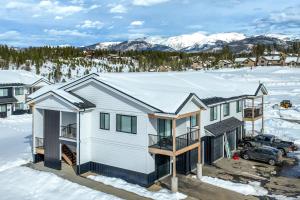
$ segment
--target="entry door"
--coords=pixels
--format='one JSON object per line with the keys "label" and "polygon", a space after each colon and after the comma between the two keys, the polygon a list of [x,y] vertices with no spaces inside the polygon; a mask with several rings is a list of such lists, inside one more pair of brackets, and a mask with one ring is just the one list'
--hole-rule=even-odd
{"label": "entry door", "polygon": [[156,172],[157,178],[158,179],[159,179],[169,174],[170,174],[170,158],[169,156],[159,155],[155,155]]}
{"label": "entry door", "polygon": [[59,136],[60,128],[60,115],[59,111],[45,110],[44,115],[44,146],[45,150],[44,161],[44,165],[51,168],[57,169],[61,169],[60,148]]}

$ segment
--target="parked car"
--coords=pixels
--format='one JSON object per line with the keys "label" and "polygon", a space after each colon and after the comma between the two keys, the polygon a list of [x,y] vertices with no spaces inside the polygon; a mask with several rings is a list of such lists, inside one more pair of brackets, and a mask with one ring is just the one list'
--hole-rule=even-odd
{"label": "parked car", "polygon": [[282,102],[281,100],[280,106],[287,109],[287,108],[291,108],[292,106],[292,102],[291,104],[290,100],[283,100]]}
{"label": "parked car", "polygon": [[276,148],[281,151],[283,155],[286,155],[288,152],[297,150],[297,147],[293,142],[283,141],[277,138],[273,135],[269,134],[261,134],[254,137],[247,138],[247,137],[241,142],[241,146],[250,147],[258,147],[263,145],[268,146],[270,146]]}
{"label": "parked car", "polygon": [[249,148],[245,149],[240,152],[241,157],[246,160],[250,160],[248,159],[265,162],[273,166],[276,165],[280,164],[282,161],[282,152],[277,149],[272,147],[266,146],[260,146],[262,147],[257,147]]}

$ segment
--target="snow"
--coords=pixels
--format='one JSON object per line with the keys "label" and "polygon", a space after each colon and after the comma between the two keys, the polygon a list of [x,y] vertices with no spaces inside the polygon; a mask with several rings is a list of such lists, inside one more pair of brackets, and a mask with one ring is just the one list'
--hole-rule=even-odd
{"label": "snow", "polygon": [[286,57],[285,62],[285,63],[289,63],[293,62],[297,63],[298,59],[298,57]]}
{"label": "snow", "polygon": [[99,175],[91,175],[87,177],[87,178],[100,182],[104,184],[108,185],[134,193],[140,196],[141,196],[157,200],[166,200],[166,199],[170,200],[174,200],[185,199],[187,196],[181,193],[177,192],[178,193],[173,193],[170,191],[166,189],[162,189],[156,192],[154,192],[150,191],[145,188],[138,185],[129,183],[121,179],[108,177],[103,176]]}
{"label": "snow", "polygon": [[263,56],[263,58],[267,59],[265,60],[273,61],[277,61],[281,60],[281,57],[279,56]]}
{"label": "snow", "polygon": [[244,34],[232,32],[233,33],[221,33],[213,34],[209,35],[202,32],[195,32],[197,33],[178,35],[180,36],[176,36],[165,38],[164,38],[157,36],[146,38],[146,42],[153,44],[158,44],[168,46],[176,50],[178,50],[192,46],[196,45],[213,44],[218,41],[230,42],[245,39],[246,37]]}
{"label": "snow", "polygon": [[22,70],[1,70],[0,77],[0,84],[4,84],[19,83],[21,84],[30,85],[42,78],[42,77],[30,72]]}
{"label": "snow", "polygon": [[16,167],[7,170],[0,173],[0,190],[1,200],[14,200],[18,199],[33,200],[55,200],[59,199],[70,200],[74,200],[78,199],[83,200],[116,200],[120,198],[94,190],[88,188],[72,182],[66,180],[55,175],[51,173],[43,172],[35,170],[25,167]]}
{"label": "snow", "polygon": [[201,181],[215,186],[230,190],[240,193],[244,195],[249,195],[264,196],[268,194],[268,191],[265,189],[261,187],[259,182],[249,182],[248,184],[236,183],[229,181],[227,181],[217,178],[205,176],[204,175],[201,179]]}

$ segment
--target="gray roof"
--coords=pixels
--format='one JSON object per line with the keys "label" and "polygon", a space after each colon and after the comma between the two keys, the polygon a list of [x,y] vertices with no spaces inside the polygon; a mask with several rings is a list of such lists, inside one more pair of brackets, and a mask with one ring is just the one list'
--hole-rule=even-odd
{"label": "gray roof", "polygon": [[224,134],[226,132],[235,130],[238,127],[244,124],[243,123],[243,122],[233,117],[226,119],[221,121],[204,127],[204,128],[215,136],[219,136]]}
{"label": "gray roof", "polygon": [[232,100],[241,98],[246,96],[248,95],[240,95],[242,96],[237,96],[228,98],[218,97],[214,97],[210,98],[202,99],[201,100],[204,104],[208,106],[210,105],[217,104],[223,102],[230,101]]}
{"label": "gray roof", "polygon": [[80,109],[82,109],[95,108],[96,106],[96,105],[87,100],[80,96],[74,93],[70,92],[69,92],[70,94],[76,97],[82,101],[84,103],[79,102],[81,103],[71,103]]}
{"label": "gray roof", "polygon": [[17,99],[13,97],[8,97],[6,98],[0,98],[0,104],[2,104],[5,103],[3,104],[9,103],[13,103],[17,102]]}

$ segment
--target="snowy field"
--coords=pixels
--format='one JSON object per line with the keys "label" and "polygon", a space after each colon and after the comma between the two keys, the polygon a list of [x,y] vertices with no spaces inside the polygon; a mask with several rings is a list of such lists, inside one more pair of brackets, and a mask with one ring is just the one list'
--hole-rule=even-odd
{"label": "snowy field", "polygon": [[[25,167],[19,166],[31,161],[31,142],[32,144],[31,132],[32,124],[31,119],[31,115],[23,115],[19,116],[13,116],[6,119],[0,119],[0,200],[37,199],[43,199],[47,200],[64,199],[68,200],[75,199],[96,199],[117,199],[116,197],[96,191],[90,189],[68,181],[49,173],[36,171]],[[300,120],[300,69],[296,69],[284,67],[265,67],[252,70],[250,68],[234,69],[225,69],[207,72],[223,78],[257,83],[261,82],[265,84],[270,94],[266,97],[265,110],[265,132],[275,135],[282,139],[293,141],[300,147],[300,124],[295,121]],[[138,186],[123,182],[119,179],[109,179],[106,177],[97,176],[90,178],[103,183],[124,189],[130,190],[142,196],[155,196],[155,199],[181,199],[185,196],[174,196],[168,191],[162,190],[156,193],[152,193]],[[247,186],[235,183],[227,182],[209,177],[204,177],[203,181],[221,187],[225,185],[228,189],[251,195],[265,195],[267,192],[258,183],[254,182]],[[284,99],[288,99],[292,101],[294,108],[287,110],[282,110],[273,105],[281,103],[279,102]],[[300,159],[300,150],[292,154]],[[284,196],[274,196],[274,198],[280,199],[284,199]],[[257,127],[261,126],[258,121]]]}

